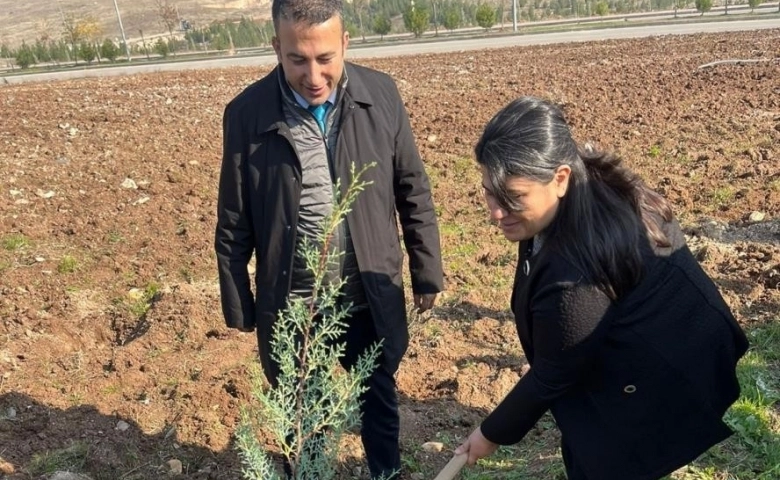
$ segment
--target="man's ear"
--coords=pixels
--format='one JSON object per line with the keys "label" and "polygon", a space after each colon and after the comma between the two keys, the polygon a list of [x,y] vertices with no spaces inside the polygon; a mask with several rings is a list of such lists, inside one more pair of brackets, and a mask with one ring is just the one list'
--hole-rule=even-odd
{"label": "man's ear", "polygon": [[277,59],[280,64],[282,59],[281,53],[280,44],[279,40],[277,36],[274,36],[271,41],[272,45],[273,48],[277,56]]}

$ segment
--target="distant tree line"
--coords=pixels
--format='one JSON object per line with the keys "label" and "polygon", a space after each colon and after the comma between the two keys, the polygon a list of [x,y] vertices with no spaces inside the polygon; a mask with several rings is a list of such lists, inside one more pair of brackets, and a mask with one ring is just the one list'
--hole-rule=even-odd
{"label": "distant tree line", "polygon": [[226,21],[222,22],[215,22],[208,26],[201,28],[187,30],[184,36],[186,41],[195,49],[212,50],[228,50],[238,48],[250,48],[270,45],[274,33],[273,24],[269,21],[255,21],[244,16],[239,22]]}
{"label": "distant tree line", "polygon": [[[62,34],[56,39],[49,32],[44,32],[32,43],[25,42],[14,48],[4,43],[0,45],[0,62],[11,63],[23,69],[39,64],[114,62],[126,54],[165,57],[183,51],[232,51],[236,49],[269,46],[274,34],[273,23],[269,20],[258,21],[247,17],[236,20],[225,20],[198,27],[193,26],[189,21],[178,18],[178,11],[165,0],[155,0],[161,22],[166,28],[168,35],[158,35],[152,40],[146,38],[140,29],[141,42],[126,46],[122,43],[104,37],[100,23],[92,16],[62,15]],[[345,26],[353,39],[365,39],[365,35],[379,35],[382,40],[386,34],[408,32],[418,37],[429,31],[439,34],[440,30],[451,31],[464,27],[480,27],[486,30],[512,23],[512,0],[353,0],[344,4]],[[713,0],[517,0],[519,21],[530,22],[546,19],[599,16],[663,10],[675,10],[694,7],[703,14],[713,8]],[[746,3],[753,9],[759,6],[762,0],[738,0]],[[735,0],[721,0],[736,5]]]}
{"label": "distant tree line", "polygon": [[[46,42],[39,38],[32,44],[23,43],[15,49],[10,48],[5,44],[0,45],[0,58],[8,60],[13,59],[16,66],[26,69],[34,65],[43,63],[59,65],[65,63],[76,63],[83,62],[87,64],[108,62],[113,63],[124,54],[124,43],[118,44],[107,38],[100,42],[95,42],[83,40],[74,44],[69,43],[64,40],[50,40]],[[139,45],[134,46],[131,51],[137,54],[154,54],[165,57],[174,49],[170,40],[159,38],[155,43],[145,48]]]}

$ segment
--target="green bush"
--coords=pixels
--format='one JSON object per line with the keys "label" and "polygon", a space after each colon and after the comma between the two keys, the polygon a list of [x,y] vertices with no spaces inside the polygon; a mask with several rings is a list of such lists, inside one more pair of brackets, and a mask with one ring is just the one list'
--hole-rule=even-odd
{"label": "green bush", "polygon": [[114,62],[120,54],[120,51],[118,47],[114,42],[109,39],[105,39],[101,47],[100,52],[102,57],[109,60],[110,62]]}
{"label": "green bush", "polygon": [[387,34],[391,31],[392,24],[390,19],[388,15],[383,13],[375,17],[373,21],[372,28],[373,32],[380,35],[382,39]]}
{"label": "green bush", "polygon": [[454,7],[449,7],[445,12],[443,18],[443,25],[446,29],[451,31],[459,28],[462,24],[462,19],[461,12],[458,8]]}
{"label": "green bush", "polygon": [[23,43],[21,47],[17,50],[14,56],[17,65],[22,69],[26,69],[33,65],[37,63],[37,60],[32,49],[27,45]]}
{"label": "green bush", "polygon": [[79,47],[78,52],[78,56],[83,60],[89,64],[94,61],[97,56],[97,50],[94,45],[90,42],[82,42]]}
{"label": "green bush", "polygon": [[167,42],[161,38],[158,38],[156,42],[153,47],[155,52],[163,58],[167,58],[170,52],[169,46]]}
{"label": "green bush", "polygon": [[496,22],[496,11],[494,7],[488,4],[484,3],[477,8],[475,18],[478,25],[488,31]]}
{"label": "green bush", "polygon": [[419,38],[427,29],[429,25],[429,14],[427,9],[410,6],[403,15],[404,23],[406,30],[414,34],[415,37]]}
{"label": "green bush", "polygon": [[695,0],[695,7],[697,11],[701,12],[702,17],[704,15],[703,14],[710,11],[712,7],[712,0]]}

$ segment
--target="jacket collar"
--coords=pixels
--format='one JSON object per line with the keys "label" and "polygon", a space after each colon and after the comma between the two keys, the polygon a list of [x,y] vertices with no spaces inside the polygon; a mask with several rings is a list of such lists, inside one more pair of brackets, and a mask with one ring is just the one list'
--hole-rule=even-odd
{"label": "jacket collar", "polygon": [[[286,121],[283,111],[284,93],[281,88],[289,88],[282,77],[283,73],[280,63],[261,81],[268,88],[267,103],[261,107],[262,111],[258,116],[257,133],[261,134],[273,130],[279,130],[286,128]],[[351,101],[370,108],[374,103],[370,89],[365,83],[363,77],[355,66],[349,62],[345,62],[345,73],[349,79],[346,86],[346,94],[341,97],[343,101]]]}
{"label": "jacket collar", "polygon": [[345,67],[346,73],[349,79],[346,90],[349,97],[355,102],[367,106],[371,106],[374,104],[371,92],[369,86],[364,83],[364,78],[353,64],[345,61]]}

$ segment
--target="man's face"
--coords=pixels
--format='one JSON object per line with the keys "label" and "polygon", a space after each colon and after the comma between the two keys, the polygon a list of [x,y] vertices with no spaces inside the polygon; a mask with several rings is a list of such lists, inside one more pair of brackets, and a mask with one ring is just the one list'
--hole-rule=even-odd
{"label": "man's face", "polygon": [[278,20],[277,35],[272,42],[279,62],[282,66],[287,80],[292,89],[313,105],[319,105],[325,102],[337,87],[343,74],[345,53],[350,35],[342,29],[342,20],[337,14],[328,20],[316,25],[308,25],[282,19]]}

